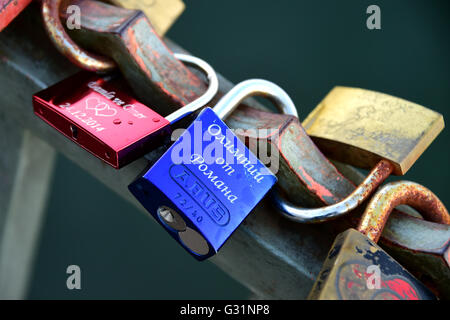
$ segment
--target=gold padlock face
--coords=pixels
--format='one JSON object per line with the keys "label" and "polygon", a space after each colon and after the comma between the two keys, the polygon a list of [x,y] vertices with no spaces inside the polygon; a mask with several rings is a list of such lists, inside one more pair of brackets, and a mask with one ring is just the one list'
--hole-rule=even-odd
{"label": "gold padlock face", "polygon": [[303,126],[319,147],[326,155],[333,159],[362,168],[370,169],[379,161],[383,159],[391,161],[395,168],[393,173],[399,175],[405,174],[418,158],[444,128],[444,121],[442,115],[432,110],[411,102],[385,94],[363,89],[337,86],[333,89],[303,122]]}
{"label": "gold padlock face", "polygon": [[108,2],[121,7],[129,9],[134,9],[143,11],[150,21],[159,36],[163,36],[184,10],[185,6],[182,0],[109,0]]}
{"label": "gold padlock face", "polygon": [[338,235],[318,276],[308,298],[312,300],[433,300],[437,298],[420,282],[376,244],[355,229],[350,229]]}

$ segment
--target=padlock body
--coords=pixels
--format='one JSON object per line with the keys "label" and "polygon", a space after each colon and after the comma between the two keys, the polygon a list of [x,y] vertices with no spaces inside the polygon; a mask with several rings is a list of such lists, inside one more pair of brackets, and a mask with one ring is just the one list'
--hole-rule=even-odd
{"label": "padlock body", "polygon": [[159,144],[170,130],[168,121],[160,115],[131,97],[129,90],[119,77],[108,76],[103,78],[93,73],[85,72],[80,72],[34,95],[33,100],[34,111],[36,115],[77,144],[115,168],[119,168],[135,160]]}
{"label": "padlock body", "polygon": [[303,122],[303,126],[322,152],[327,156],[333,159],[362,168],[371,169],[382,159],[389,160],[394,166],[394,174],[404,175],[437,136],[444,129],[444,120],[442,115],[434,111],[409,101],[378,92],[356,88],[342,87],[338,86],[333,89],[308,116]]}
{"label": "padlock body", "polygon": [[376,244],[355,229],[350,229],[338,235],[319,274],[308,298],[315,300],[430,300],[437,299],[426,287]]}
{"label": "padlock body", "polygon": [[[130,185],[129,189],[156,220],[190,253],[200,261],[216,253],[224,243],[243,221],[253,208],[264,196],[278,179],[257,158],[230,130],[224,123],[210,108],[206,108],[154,165]],[[181,226],[177,223],[172,225],[159,214],[161,206],[175,211]],[[200,249],[187,243],[190,233],[201,239]]]}

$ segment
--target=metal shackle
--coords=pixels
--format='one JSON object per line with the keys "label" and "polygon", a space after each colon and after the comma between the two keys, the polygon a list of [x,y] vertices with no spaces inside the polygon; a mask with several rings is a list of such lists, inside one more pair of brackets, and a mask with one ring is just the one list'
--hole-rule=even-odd
{"label": "metal shackle", "polygon": [[382,233],[384,227],[390,214],[394,208],[400,205],[408,205],[419,211],[425,220],[442,224],[450,225],[450,216],[445,206],[434,193],[422,185],[408,181],[400,181],[387,184],[378,190],[369,202],[357,228],[357,230],[374,242],[378,241]]}
{"label": "metal shackle", "polygon": [[298,114],[295,105],[287,93],[280,87],[274,83],[266,80],[258,79],[250,79],[241,82],[236,85],[226,94],[225,94],[213,108],[213,110],[217,115],[222,120],[229,116],[238,105],[247,98],[253,96],[260,96],[269,99],[276,107],[280,113],[291,115],[298,117]]}
{"label": "metal shackle", "polygon": [[271,193],[272,199],[275,206],[283,215],[291,220],[302,223],[318,223],[339,217],[349,212],[357,207],[374,192],[377,187],[391,174],[393,167],[389,161],[385,160],[381,160],[372,170],[364,180],[352,193],[342,200],[332,205],[318,208],[302,208],[292,203],[286,199],[279,189],[274,189]]}
{"label": "metal shackle", "polygon": [[62,1],[63,0],[42,0],[42,4],[41,11],[45,28],[51,40],[59,51],[71,61],[78,66],[88,71],[105,72],[112,70],[116,67],[116,63],[111,58],[90,53],[80,47],[69,37],[64,28],[59,17],[59,11]]}
{"label": "metal shackle", "polygon": [[208,81],[208,89],[198,98],[172,113],[165,118],[171,123],[172,123],[185,116],[196,111],[204,106],[211,101],[213,97],[217,94],[219,85],[217,75],[215,71],[208,63],[201,59],[187,54],[174,53],[175,58],[181,61],[186,65],[189,65],[197,68],[203,72],[206,76]]}

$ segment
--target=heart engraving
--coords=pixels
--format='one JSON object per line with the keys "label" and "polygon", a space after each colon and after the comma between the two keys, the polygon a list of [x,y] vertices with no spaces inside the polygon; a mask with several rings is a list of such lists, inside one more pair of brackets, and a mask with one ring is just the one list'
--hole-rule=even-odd
{"label": "heart engraving", "polygon": [[102,102],[97,98],[89,98],[87,99],[86,100],[86,109],[93,110],[95,110],[95,115],[97,116],[108,117],[112,117],[116,115],[117,114],[117,110],[113,108],[112,108],[106,103]]}

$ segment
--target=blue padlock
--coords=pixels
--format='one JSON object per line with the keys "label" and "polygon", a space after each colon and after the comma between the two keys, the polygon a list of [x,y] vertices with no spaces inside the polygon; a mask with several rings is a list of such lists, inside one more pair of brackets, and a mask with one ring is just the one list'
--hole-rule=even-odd
{"label": "blue padlock", "polygon": [[258,160],[256,156],[247,148],[223,121],[245,98],[255,95],[265,96],[273,102],[281,112],[297,116],[296,108],[289,96],[278,86],[268,81],[255,79],[241,82],[223,96],[214,108],[205,108],[194,121],[151,168],[129,185],[129,190],[164,228],[190,253],[198,260],[203,260],[215,254],[257,204],[277,181],[276,176]]}

